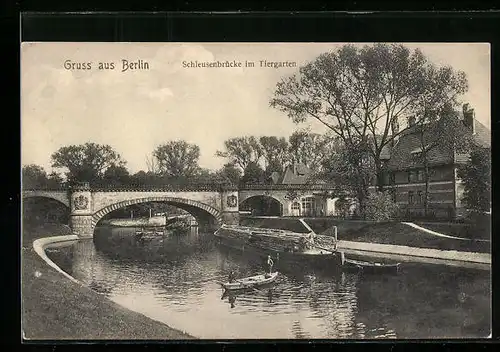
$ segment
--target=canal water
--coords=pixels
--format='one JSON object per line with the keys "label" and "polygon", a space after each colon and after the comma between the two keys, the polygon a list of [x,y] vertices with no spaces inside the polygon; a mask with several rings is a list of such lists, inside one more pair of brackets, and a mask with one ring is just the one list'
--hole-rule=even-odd
{"label": "canal water", "polygon": [[95,232],[93,241],[82,241],[68,247],[47,250],[48,256],[65,271],[92,289],[103,294],[116,303],[199,338],[208,339],[270,339],[290,338],[365,339],[462,338],[487,337],[490,333],[491,310],[490,301],[490,273],[447,267],[404,263],[399,274],[361,275],[325,268],[320,271],[302,266],[294,267],[277,263],[281,276],[272,287],[233,295],[224,295],[217,281],[226,281],[230,270],[236,270],[238,277],[263,272],[265,261],[248,253],[243,254],[220,246],[211,233],[199,233],[195,227],[189,233],[177,234],[141,241],[135,239],[135,228],[98,227]]}

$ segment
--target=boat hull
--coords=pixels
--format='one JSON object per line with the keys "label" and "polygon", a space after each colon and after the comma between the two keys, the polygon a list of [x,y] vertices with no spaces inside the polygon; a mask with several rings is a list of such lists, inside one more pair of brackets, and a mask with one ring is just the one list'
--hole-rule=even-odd
{"label": "boat hull", "polygon": [[297,264],[318,267],[325,269],[332,268],[336,268],[340,267],[341,261],[339,253],[328,253],[310,254],[298,252],[287,252],[261,247],[257,245],[249,243],[243,240],[239,240],[217,236],[219,244],[228,248],[244,253],[250,253],[263,258],[267,258],[270,254],[276,265],[287,263]]}
{"label": "boat hull", "polygon": [[238,291],[256,288],[267,285],[272,283],[276,280],[278,276],[278,272],[275,272],[268,275],[267,274],[257,275],[252,277],[240,279],[230,283],[221,283],[221,285],[225,290],[232,291]]}
{"label": "boat hull", "polygon": [[346,271],[357,271],[361,273],[372,274],[393,274],[399,272],[400,264],[392,264],[372,263],[346,259],[342,267]]}

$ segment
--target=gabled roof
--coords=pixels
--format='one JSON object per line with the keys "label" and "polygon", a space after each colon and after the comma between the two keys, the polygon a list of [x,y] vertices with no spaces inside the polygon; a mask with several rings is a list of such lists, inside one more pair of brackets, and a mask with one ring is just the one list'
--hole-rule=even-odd
{"label": "gabled roof", "polygon": [[279,183],[281,176],[279,172],[275,171],[271,173],[270,177],[273,183],[274,184],[275,184]]}
{"label": "gabled roof", "polygon": [[286,169],[280,184],[303,184],[307,183],[312,172],[307,166],[301,163],[295,164],[295,174],[294,171],[294,167],[292,166]]}
{"label": "gabled roof", "polygon": [[[398,142],[391,151],[391,156],[387,164],[388,168],[392,170],[401,170],[420,167],[424,166],[418,158],[418,153],[421,149],[420,135],[416,126],[401,135]],[[452,146],[447,145],[443,144],[431,149],[428,153],[428,161],[430,166],[452,164],[454,161],[454,155]],[[475,119],[475,133],[472,137],[476,143],[484,147],[491,147],[491,132],[483,124]],[[424,133],[424,138],[427,133],[435,133],[432,128],[427,128]],[[463,128],[472,133],[472,130],[465,126]]]}
{"label": "gabled roof", "polygon": [[491,147],[491,132],[485,125],[480,122],[476,120],[475,123],[475,133],[473,137],[475,142],[479,145],[483,147]]}
{"label": "gabled roof", "polygon": [[[421,148],[421,143],[418,134],[414,132],[401,135],[397,144],[393,149],[391,157],[389,160],[387,165],[390,170],[401,170],[416,167],[422,167],[421,162],[415,154],[419,154],[413,152]],[[453,163],[453,149],[449,146],[442,146],[440,145],[435,148],[431,149],[428,154],[428,161],[430,165],[442,165],[444,164]]]}

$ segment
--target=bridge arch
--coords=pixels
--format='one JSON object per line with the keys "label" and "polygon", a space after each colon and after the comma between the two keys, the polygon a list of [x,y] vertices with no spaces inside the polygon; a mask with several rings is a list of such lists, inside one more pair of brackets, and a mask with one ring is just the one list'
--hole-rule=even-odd
{"label": "bridge arch", "polygon": [[46,223],[57,223],[68,224],[70,220],[71,212],[68,200],[61,197],[31,192],[27,194],[23,193],[22,198],[22,223],[27,226],[35,224]]}
{"label": "bridge arch", "polygon": [[[284,202],[279,198],[270,194],[254,194],[243,198],[243,200],[240,200],[239,205],[240,210],[246,210],[246,205],[251,207],[256,205],[255,202],[259,200],[264,200],[266,204],[267,209],[254,209],[260,212],[264,212],[267,214],[258,214],[261,215],[267,215],[282,216],[284,211]],[[262,207],[262,204],[259,205]]]}
{"label": "bridge arch", "polygon": [[51,199],[63,204],[64,205],[69,209],[70,209],[70,201],[67,192],[42,191],[23,191],[22,196],[23,199],[32,198],[42,198]]}
{"label": "bridge arch", "polygon": [[215,220],[217,224],[222,224],[222,215],[219,210],[207,204],[189,199],[173,197],[160,197],[149,197],[132,199],[118,202],[107,206],[95,212],[92,217],[92,228],[95,228],[98,222],[106,215],[115,210],[132,205],[136,204],[152,202],[162,202],[171,204],[187,211],[197,218],[203,213],[211,215]]}

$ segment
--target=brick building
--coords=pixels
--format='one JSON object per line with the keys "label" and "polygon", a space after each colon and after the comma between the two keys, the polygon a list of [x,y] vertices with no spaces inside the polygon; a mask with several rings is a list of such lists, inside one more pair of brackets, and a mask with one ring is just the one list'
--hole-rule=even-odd
{"label": "brick building", "polygon": [[[410,218],[424,216],[424,204],[425,190],[424,169],[419,157],[421,150],[420,133],[413,118],[408,118],[409,127],[387,152],[384,159],[388,172],[386,176],[386,182],[389,186],[394,200],[399,206],[403,215]],[[457,169],[459,165],[468,161],[469,154],[459,154],[453,146],[442,143],[429,151],[427,159],[430,169],[429,212],[430,217],[443,218],[455,218],[464,215],[464,208],[461,202],[463,191],[463,185],[457,176]],[[488,128],[476,120],[474,109],[470,109],[466,103],[458,117],[463,124],[465,133],[470,133],[475,143],[485,148],[490,148],[491,142],[491,134]],[[433,129],[425,129],[429,133],[433,133]]]}

